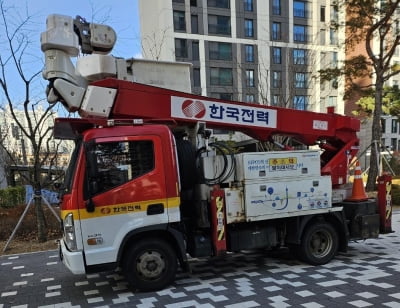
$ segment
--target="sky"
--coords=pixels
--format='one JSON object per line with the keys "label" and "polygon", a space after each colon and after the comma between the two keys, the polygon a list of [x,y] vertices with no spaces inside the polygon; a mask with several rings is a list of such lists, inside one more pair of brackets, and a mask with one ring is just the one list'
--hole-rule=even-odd
{"label": "sky", "polygon": [[[29,49],[24,52],[24,72],[28,77],[42,70],[44,63],[44,55],[41,50],[40,43],[40,33],[46,31],[46,19],[49,14],[58,14],[70,16],[74,18],[78,15],[84,18],[89,22],[99,23],[109,25],[116,31],[117,37],[117,41],[113,49],[110,54],[117,57],[128,58],[141,58],[140,27],[138,12],[138,0],[34,0],[0,0],[0,1],[7,10],[7,24],[10,28],[15,27],[21,23],[28,15],[31,19],[29,26],[29,36],[30,42]],[[20,77],[16,74],[15,65],[9,63],[6,70],[7,74],[7,85],[13,101],[24,102],[24,84]],[[38,83],[34,83],[34,88],[30,96],[36,100],[43,99],[47,82],[39,76]],[[9,56],[7,42],[3,39],[5,26],[0,18],[0,55],[2,60]],[[0,90],[0,106],[4,105],[6,101],[4,92]]]}
{"label": "sky", "polygon": [[[24,7],[25,4],[30,14],[34,16],[37,21],[38,29],[39,33],[46,30],[46,17],[51,14],[60,14],[75,17],[78,15],[90,22],[100,23],[104,23],[112,27],[117,32],[117,43],[113,50],[112,54],[116,56],[128,58],[140,55],[141,50],[140,37],[140,30],[138,12],[138,0],[132,0],[62,0],[6,0],[5,3],[14,3],[14,5]],[[38,43],[40,45],[39,36]]]}

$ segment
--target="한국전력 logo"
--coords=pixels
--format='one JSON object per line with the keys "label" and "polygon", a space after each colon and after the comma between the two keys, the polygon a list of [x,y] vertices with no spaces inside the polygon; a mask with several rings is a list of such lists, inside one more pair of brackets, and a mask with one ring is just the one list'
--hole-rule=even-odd
{"label": "\ud55c\uad6d\uc804\ub825 logo", "polygon": [[193,100],[188,99],[183,102],[182,106],[182,110],[183,114],[187,117],[201,119],[199,118],[203,118],[206,112],[206,108],[202,102],[197,100],[193,101]]}

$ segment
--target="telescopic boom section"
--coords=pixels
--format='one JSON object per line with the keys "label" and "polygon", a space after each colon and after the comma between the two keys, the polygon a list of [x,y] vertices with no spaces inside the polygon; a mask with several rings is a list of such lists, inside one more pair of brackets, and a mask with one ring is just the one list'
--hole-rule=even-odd
{"label": "telescopic boom section", "polygon": [[360,128],[360,123],[357,119],[333,113],[333,108],[328,110],[328,113],[318,113],[284,108],[270,107],[262,105],[226,101],[130,82],[113,79],[107,79],[93,82],[91,86],[116,90],[115,99],[108,117],[110,119],[142,119],[159,123],[170,124],[174,123],[178,126],[194,126],[199,122],[204,122],[207,128],[228,130],[241,132],[260,141],[270,141],[274,135],[290,136],[306,146],[317,145],[324,151],[321,156],[322,174],[330,174],[334,185],[345,183],[349,163],[356,154],[359,148],[359,141],[357,134]]}

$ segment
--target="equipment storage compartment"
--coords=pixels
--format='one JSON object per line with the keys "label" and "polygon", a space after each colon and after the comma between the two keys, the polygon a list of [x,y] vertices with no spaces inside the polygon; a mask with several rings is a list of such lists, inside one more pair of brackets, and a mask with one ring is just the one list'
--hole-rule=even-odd
{"label": "equipment storage compartment", "polygon": [[341,204],[343,207],[346,218],[349,223],[348,226],[349,228],[350,238],[355,239],[377,238],[379,234],[380,222],[380,217],[378,213],[377,205],[375,200],[369,200],[358,202],[342,202]]}
{"label": "equipment storage compartment", "polygon": [[320,155],[318,150],[308,151],[290,151],[268,152],[242,153],[236,155],[237,170],[236,177],[238,181],[247,180],[254,180],[287,177],[295,178],[301,176],[306,176],[310,177],[315,176],[320,176]]}
{"label": "equipment storage compartment", "polygon": [[253,221],[271,218],[286,217],[294,213],[299,214],[303,211],[329,208],[332,207],[332,201],[331,178],[328,176],[317,176],[313,177],[305,177],[274,179],[262,181],[245,181],[244,185],[245,203],[245,211],[246,219]]}

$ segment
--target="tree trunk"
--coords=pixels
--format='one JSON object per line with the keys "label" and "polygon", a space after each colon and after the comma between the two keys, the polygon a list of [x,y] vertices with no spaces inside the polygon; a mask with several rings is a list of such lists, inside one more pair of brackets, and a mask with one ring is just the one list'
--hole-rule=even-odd
{"label": "tree trunk", "polygon": [[382,106],[383,84],[383,79],[377,77],[376,83],[375,100],[375,105],[373,117],[372,130],[371,150],[370,163],[368,178],[366,186],[366,191],[372,191],[376,190],[376,185],[377,177],[379,173],[379,157],[381,144],[381,126]]}
{"label": "tree trunk", "polygon": [[[45,217],[42,205],[42,199],[41,195],[35,195],[34,201],[35,203],[35,209],[37,226],[38,238],[38,242],[43,242],[47,241],[47,230],[46,226],[47,226]],[[37,191],[36,189],[35,192]]]}

